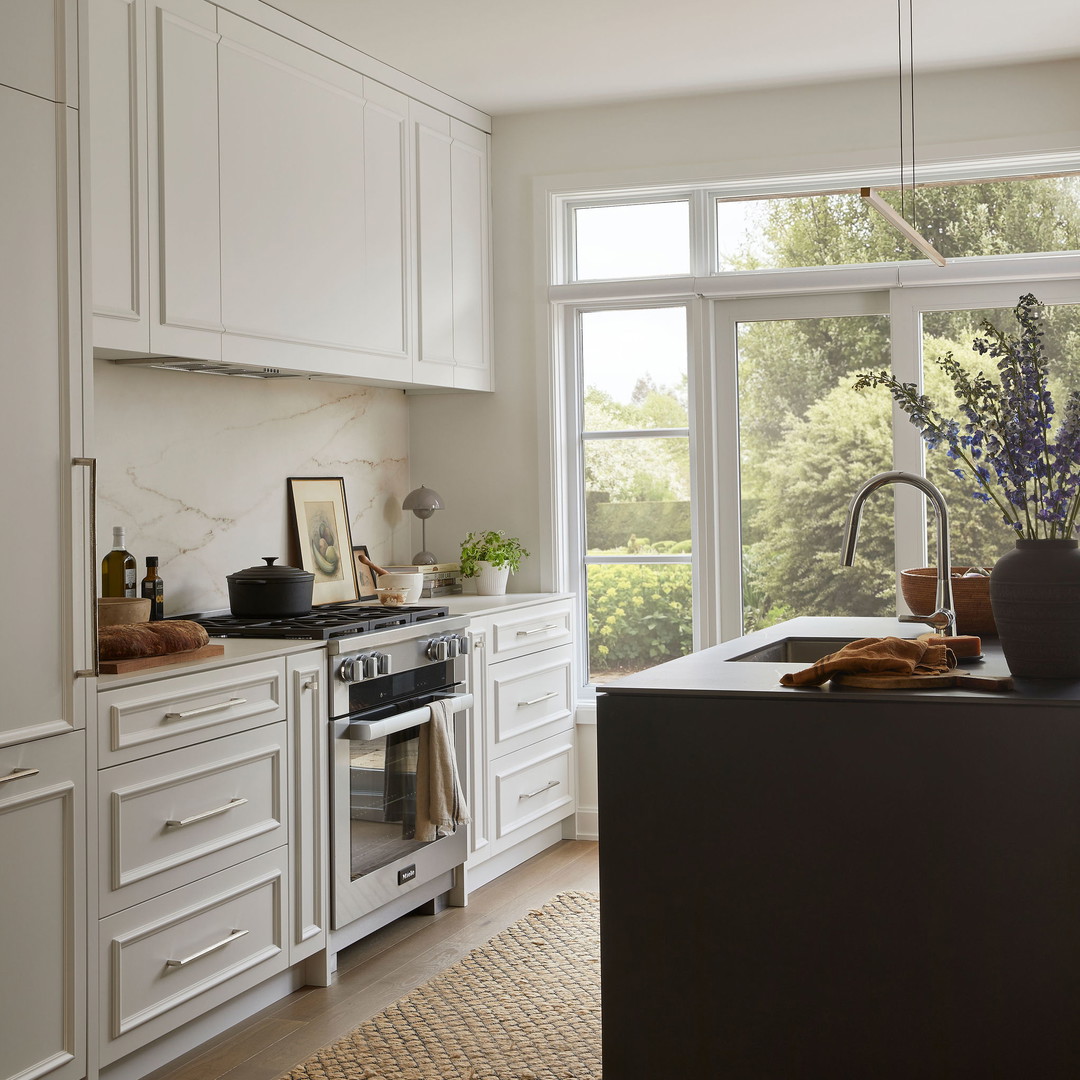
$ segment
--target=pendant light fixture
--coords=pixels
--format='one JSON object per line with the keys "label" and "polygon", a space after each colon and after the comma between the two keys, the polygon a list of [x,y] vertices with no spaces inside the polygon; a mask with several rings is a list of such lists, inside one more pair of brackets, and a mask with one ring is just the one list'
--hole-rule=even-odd
{"label": "pendant light fixture", "polygon": [[[946,260],[918,230],[917,225],[915,192],[916,188],[912,38],[912,0],[897,0],[898,34],[900,167],[901,208],[900,213],[880,196],[874,187],[861,187],[860,196],[875,210],[905,239],[939,266],[946,266]],[[906,170],[904,149],[906,136],[910,138],[910,168]],[[910,222],[906,213],[907,195],[910,190]]]}

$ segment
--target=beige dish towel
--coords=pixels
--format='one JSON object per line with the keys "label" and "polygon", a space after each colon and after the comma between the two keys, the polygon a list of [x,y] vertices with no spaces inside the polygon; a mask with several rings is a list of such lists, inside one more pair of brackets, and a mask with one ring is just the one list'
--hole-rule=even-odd
{"label": "beige dish towel", "polygon": [[470,819],[459,779],[452,736],[453,726],[453,713],[451,703],[443,698],[429,703],[431,718],[429,722],[420,726],[417,771],[416,840],[431,841],[451,833],[459,826],[467,824]]}
{"label": "beige dish towel", "polygon": [[886,637],[859,639],[816,661],[811,667],[795,673],[785,673],[780,680],[785,686],[819,686],[836,674],[876,673],[915,674],[944,674],[956,666],[956,656],[943,644],[931,644],[924,640]]}

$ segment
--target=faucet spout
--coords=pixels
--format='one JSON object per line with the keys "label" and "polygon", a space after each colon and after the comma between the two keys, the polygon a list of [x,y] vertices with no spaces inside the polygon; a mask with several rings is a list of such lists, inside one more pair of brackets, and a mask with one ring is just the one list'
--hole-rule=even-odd
{"label": "faucet spout", "polygon": [[955,636],[955,611],[951,581],[951,561],[947,507],[941,491],[925,477],[903,471],[891,471],[877,474],[864,483],[854,495],[849,506],[841,552],[841,566],[853,566],[863,505],[870,494],[881,487],[892,484],[905,484],[914,487],[923,493],[934,507],[936,522],[937,556],[936,610],[928,616],[900,616],[900,622],[923,622],[933,627],[943,636]]}

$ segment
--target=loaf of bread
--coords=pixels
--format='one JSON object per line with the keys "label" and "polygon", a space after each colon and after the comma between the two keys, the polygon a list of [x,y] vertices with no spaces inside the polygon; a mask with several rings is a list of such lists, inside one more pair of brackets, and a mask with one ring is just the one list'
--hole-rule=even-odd
{"label": "loaf of bread", "polygon": [[197,623],[186,620],[167,620],[161,621],[99,627],[98,633],[99,657],[103,660],[115,660],[165,655],[200,648],[209,642],[207,631]]}

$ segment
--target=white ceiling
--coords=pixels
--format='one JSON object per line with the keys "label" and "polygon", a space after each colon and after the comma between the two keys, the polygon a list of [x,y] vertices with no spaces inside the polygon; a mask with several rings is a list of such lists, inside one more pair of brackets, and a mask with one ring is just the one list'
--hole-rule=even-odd
{"label": "white ceiling", "polygon": [[[370,55],[492,115],[546,108],[898,73],[898,19],[895,0],[533,0],[267,0],[271,4]],[[914,72],[1080,56],[1080,6],[1073,0],[911,0]]]}

